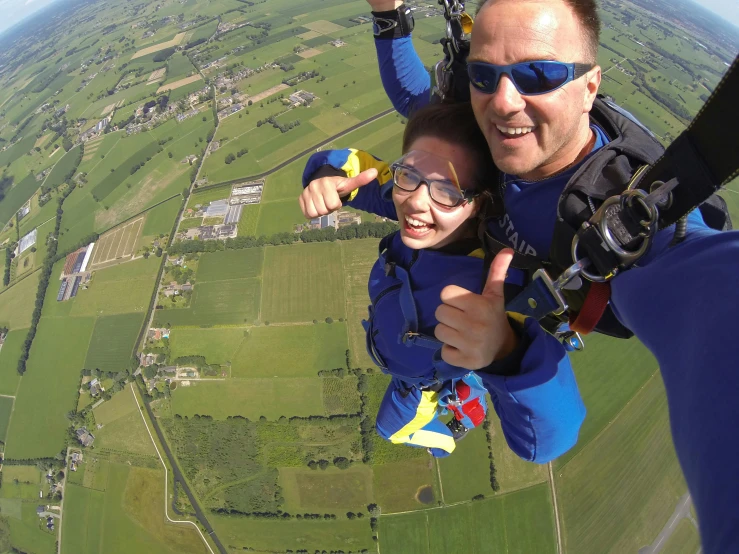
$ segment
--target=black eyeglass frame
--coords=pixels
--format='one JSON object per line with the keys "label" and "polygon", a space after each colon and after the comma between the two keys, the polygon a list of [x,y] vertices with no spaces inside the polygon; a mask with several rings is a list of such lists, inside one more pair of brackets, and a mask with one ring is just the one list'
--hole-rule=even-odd
{"label": "black eyeglass frame", "polygon": [[[480,195],[480,192],[473,190],[467,190],[463,189],[456,183],[452,181],[443,179],[429,179],[414,167],[397,162],[389,166],[393,174],[393,186],[404,192],[414,192],[423,184],[427,185],[431,199],[437,204],[445,208],[455,208],[460,206],[465,202],[470,202]],[[434,182],[448,183],[453,185],[459,192],[460,196],[457,202],[453,205],[447,205],[434,198],[433,188],[430,184]],[[397,173],[400,169],[406,170],[418,176],[419,180],[416,186],[412,189],[403,188],[398,184]]]}
{"label": "black eyeglass frame", "polygon": [[[535,60],[506,65],[498,65],[480,61],[467,62],[467,71],[470,82],[473,87],[480,92],[487,94],[494,94],[497,90],[500,80],[504,74],[507,75],[519,93],[525,96],[533,96],[547,94],[560,88],[566,84],[579,78],[586,74],[595,67],[593,64],[581,63],[569,63],[550,60]],[[522,67],[530,68],[533,64],[540,64],[546,66],[554,66],[565,67],[567,70],[567,76],[563,82],[549,89],[537,92],[526,92],[521,90],[521,86],[516,80],[512,70]],[[488,71],[492,70],[495,77],[494,86],[487,85],[487,86],[475,81],[473,77],[472,73],[475,68],[482,68]]]}

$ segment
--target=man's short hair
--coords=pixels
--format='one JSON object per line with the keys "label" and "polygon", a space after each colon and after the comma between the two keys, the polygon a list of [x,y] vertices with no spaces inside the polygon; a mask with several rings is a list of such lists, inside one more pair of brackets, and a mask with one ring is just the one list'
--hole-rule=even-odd
{"label": "man's short hair", "polygon": [[[579,23],[584,34],[584,47],[586,59],[577,61],[597,63],[597,54],[599,46],[599,41],[601,25],[595,0],[561,0],[571,9]],[[485,4],[492,3],[488,0],[481,0],[478,6],[477,15]]]}

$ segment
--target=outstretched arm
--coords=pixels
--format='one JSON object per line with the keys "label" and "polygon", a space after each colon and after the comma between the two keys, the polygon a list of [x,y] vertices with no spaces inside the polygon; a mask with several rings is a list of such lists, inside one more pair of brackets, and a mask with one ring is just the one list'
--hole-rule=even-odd
{"label": "outstretched arm", "polygon": [[[395,108],[401,115],[408,117],[416,110],[426,105],[430,100],[430,77],[412,44],[411,35],[395,38],[387,37],[376,37],[375,42],[381,78],[385,91]],[[402,6],[402,2],[391,0],[367,0],[371,7],[373,16],[380,18],[393,16],[396,9]]]}
{"label": "outstretched arm", "polygon": [[674,444],[698,515],[704,550],[708,553],[739,552],[739,477],[739,442],[735,439],[739,423],[739,384],[737,327],[737,274],[739,270],[739,232],[718,232],[706,228],[697,210],[689,218],[689,232],[684,242],[671,248],[666,247],[673,235],[670,230],[658,233],[649,258],[612,281],[612,305],[619,318],[654,354],[659,364],[666,389]]}
{"label": "outstretched arm", "polygon": [[346,205],[385,217],[397,221],[396,209],[389,197],[392,185],[392,173],[386,163],[365,152],[353,149],[318,151],[309,158],[303,173],[303,192],[299,199],[304,216],[312,218],[331,213]]}

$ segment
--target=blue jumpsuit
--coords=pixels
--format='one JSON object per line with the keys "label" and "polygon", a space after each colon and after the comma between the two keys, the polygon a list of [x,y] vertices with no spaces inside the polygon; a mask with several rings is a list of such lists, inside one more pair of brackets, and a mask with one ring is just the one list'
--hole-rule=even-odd
{"label": "blue jumpsuit", "polygon": [[[371,270],[369,281],[370,315],[366,323],[368,351],[380,368],[394,377],[378,412],[376,427],[380,435],[393,442],[429,448],[434,456],[448,455],[455,447],[451,432],[438,418],[440,403],[443,407],[456,387],[471,388],[471,394],[462,407],[452,406],[456,418],[469,427],[478,425],[485,408],[485,392],[489,392],[494,408],[500,419],[504,435],[511,449],[524,459],[545,464],[575,445],[585,413],[569,360],[561,344],[543,330],[535,320],[508,316],[521,337],[521,345],[509,358],[476,372],[446,364],[439,357],[440,344],[434,337],[435,312],[440,303],[440,292],[447,285],[454,284],[480,294],[484,275],[482,252],[473,238],[474,247],[455,252],[432,250],[413,250],[403,244],[399,232],[382,239],[379,258]],[[394,205],[382,198],[392,187],[391,176],[386,164],[361,151],[347,149],[315,153],[308,161],[303,178],[304,187],[308,185],[319,169],[327,165],[351,177],[370,167],[377,167],[379,175],[376,181],[354,191],[347,203],[351,206],[396,219]],[[508,280],[521,284],[523,276],[512,269]]]}
{"label": "blue jumpsuit", "polygon": [[[719,232],[707,227],[697,210],[690,215],[687,236],[678,246],[669,247],[675,229],[668,228],[659,232],[648,255],[636,266],[611,280],[611,306],[618,319],[646,345],[658,361],[666,390],[674,444],[698,515],[704,551],[708,554],[719,554],[739,552],[739,404],[739,380],[736,312],[739,305],[736,282],[739,271],[739,231]],[[569,173],[533,184],[509,176],[505,190],[506,220],[492,227],[500,241],[514,246],[524,241],[543,256],[549,250],[558,197],[570,177]],[[410,36],[396,39],[375,41],[383,84],[396,109],[405,116],[430,101],[430,78],[414,50]]]}

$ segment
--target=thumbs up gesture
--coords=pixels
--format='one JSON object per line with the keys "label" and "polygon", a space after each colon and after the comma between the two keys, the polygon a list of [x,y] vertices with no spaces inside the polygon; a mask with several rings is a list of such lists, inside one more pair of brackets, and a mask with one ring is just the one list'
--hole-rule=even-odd
{"label": "thumbs up gesture", "polygon": [[482,294],[477,294],[455,285],[446,286],[441,292],[441,303],[435,313],[438,324],[435,329],[435,337],[443,342],[442,359],[450,364],[472,370],[480,369],[486,367],[496,360],[502,359],[513,351],[517,344],[518,339],[510,326],[505,312],[504,283],[507,271],[513,257],[513,251],[505,248],[493,259]]}
{"label": "thumbs up gesture", "polygon": [[370,168],[351,178],[334,176],[320,178],[310,182],[308,186],[304,188],[299,198],[300,207],[305,217],[310,219],[329,214],[339,209],[342,205],[341,198],[347,196],[356,189],[368,184],[378,177],[378,171],[374,168]]}

